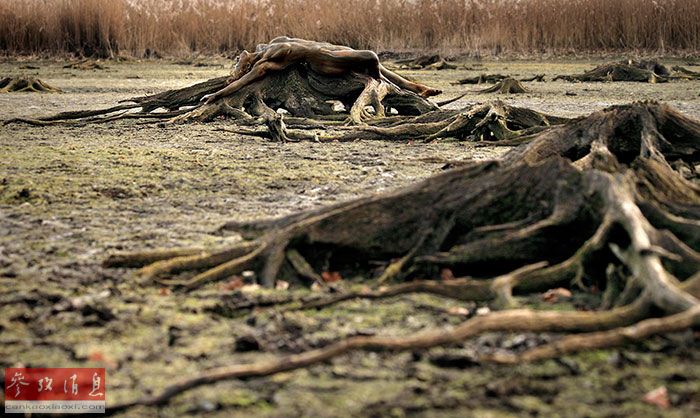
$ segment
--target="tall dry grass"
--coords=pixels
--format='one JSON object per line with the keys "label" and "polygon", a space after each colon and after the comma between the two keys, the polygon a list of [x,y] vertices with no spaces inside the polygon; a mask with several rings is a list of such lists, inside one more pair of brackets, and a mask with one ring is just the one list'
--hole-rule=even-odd
{"label": "tall dry grass", "polygon": [[624,50],[639,50],[659,52],[698,51],[700,47],[700,0],[271,0],[0,0],[0,50],[9,54],[61,53],[66,52],[106,56],[118,53],[141,55],[147,48],[163,54],[180,55],[194,52],[215,53],[248,48],[282,34],[345,44],[358,48],[381,50],[427,49],[473,52],[477,51],[521,53]]}

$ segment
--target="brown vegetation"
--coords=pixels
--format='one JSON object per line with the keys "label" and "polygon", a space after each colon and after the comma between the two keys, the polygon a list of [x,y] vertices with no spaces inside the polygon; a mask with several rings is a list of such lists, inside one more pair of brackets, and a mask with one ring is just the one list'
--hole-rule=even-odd
{"label": "brown vegetation", "polygon": [[617,50],[679,51],[700,49],[700,8],[695,0],[678,0],[671,2],[648,0],[541,0],[522,2],[507,0],[484,1],[450,0],[405,2],[400,0],[381,1],[347,0],[339,8],[337,0],[281,0],[257,1],[184,0],[180,2],[164,0],[115,0],[107,2],[98,0],[0,0],[0,50],[10,53],[54,53],[69,52],[84,55],[108,57],[123,51],[137,56],[164,54],[215,53],[251,48],[280,34],[323,40],[355,47],[379,50],[422,49],[524,53]]}

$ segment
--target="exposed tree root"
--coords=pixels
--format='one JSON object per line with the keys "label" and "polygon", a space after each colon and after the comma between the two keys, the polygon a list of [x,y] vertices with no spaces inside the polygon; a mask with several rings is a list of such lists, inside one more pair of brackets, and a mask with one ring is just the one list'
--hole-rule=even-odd
{"label": "exposed tree root", "polygon": [[476,84],[481,84],[486,83],[491,84],[495,84],[509,77],[501,74],[481,74],[477,76],[461,79],[456,82],[452,83],[453,85]]}
{"label": "exposed tree root", "polygon": [[324,308],[343,301],[354,299],[382,299],[410,293],[427,293],[465,301],[491,301],[499,299],[499,305],[505,307],[513,305],[512,292],[519,282],[530,273],[541,269],[547,263],[537,263],[511,272],[493,279],[477,280],[465,278],[441,281],[427,280],[416,280],[389,287],[385,287],[374,291],[370,290],[364,291],[339,293],[327,298],[321,298],[304,302],[294,309],[317,309]]}
{"label": "exposed tree root", "polygon": [[672,69],[675,73],[674,75],[678,78],[686,79],[691,80],[699,80],[700,78],[700,72],[693,71],[688,69],[681,66],[676,66],[672,67]]}
{"label": "exposed tree root", "polygon": [[[324,253],[334,254],[334,246],[343,247],[353,255],[371,254],[375,257],[399,258],[415,249],[414,258],[424,264],[452,266],[467,271],[500,260],[504,268],[519,262],[532,263],[544,260],[557,265],[567,259],[566,252],[578,248],[587,240],[584,231],[594,232],[606,213],[614,207],[626,206],[609,196],[611,190],[628,190],[633,197],[626,200],[644,200],[631,180],[608,178],[604,171],[617,172],[635,160],[634,179],[645,179],[640,173],[653,173],[660,181],[676,175],[662,163],[639,169],[641,163],[659,157],[656,153],[664,152],[671,158],[698,158],[695,143],[697,125],[665,106],[638,104],[601,111],[585,119],[534,135],[533,141],[507,154],[503,162],[475,163],[430,179],[411,188],[386,196],[342,204],[327,210],[289,217],[265,225],[262,235],[251,248],[263,261],[293,245],[312,265],[311,254],[318,259]],[[560,235],[568,238],[556,250],[538,251],[539,245],[531,245]],[[604,203],[593,209],[579,191],[587,188]],[[680,180],[674,186],[686,189],[681,195],[698,197],[690,183]],[[239,260],[227,274],[235,274],[237,269],[250,267],[256,260]],[[334,270],[349,268],[345,263],[354,258],[349,254],[337,260]],[[426,200],[420,211],[406,211],[406,207],[415,207],[422,199]],[[505,219],[502,201],[506,196],[509,203]],[[267,285],[273,282],[277,274],[269,274]],[[668,138],[677,138],[675,147],[668,142]],[[567,229],[580,231],[568,237]],[[385,237],[395,235],[398,239],[387,241]],[[402,225],[414,225],[409,232]],[[639,249],[652,245],[639,243]],[[271,267],[270,272],[277,273],[280,269]],[[418,250],[414,248],[419,241],[423,241]],[[564,156],[565,160],[549,157]],[[573,142],[566,138],[579,138]]]}
{"label": "exposed tree root", "polygon": [[459,67],[458,66],[447,61],[443,59],[441,59],[441,60],[428,66],[427,69],[437,70],[452,69],[456,69]]}
{"label": "exposed tree root", "polygon": [[[107,409],[111,414],[136,406],[154,406],[167,404],[173,397],[199,386],[225,380],[270,376],[277,373],[293,370],[328,361],[333,358],[355,350],[380,351],[399,351],[423,349],[460,342],[486,332],[501,331],[540,332],[576,332],[607,329],[628,323],[635,316],[628,313],[620,313],[616,316],[606,312],[539,312],[527,310],[508,310],[470,319],[461,325],[452,329],[423,332],[410,337],[352,337],[322,348],[257,363],[220,367],[177,382],[167,387],[158,395],[120,404],[112,405]],[[700,325],[700,305],[683,312],[659,319],[643,320],[630,327],[618,328],[607,331],[566,338],[560,342],[527,352],[521,356],[485,356],[481,360],[486,362],[509,363],[531,361],[557,356],[557,350],[567,353],[588,349],[613,347],[640,340],[653,335],[680,331]]]}
{"label": "exposed tree root", "polygon": [[17,92],[61,92],[60,89],[53,87],[38,79],[33,78],[19,77],[11,78],[13,77],[7,77],[0,79],[0,93]]}
{"label": "exposed tree root", "polygon": [[568,336],[555,342],[531,349],[521,354],[508,354],[498,353],[481,358],[482,361],[504,364],[513,364],[538,361],[553,358],[558,358],[564,355],[584,351],[615,347],[643,340],[654,335],[674,333],[700,326],[700,306],[695,306],[687,310],[677,314],[661,318],[648,319],[640,321],[631,326],[616,328],[612,330]]}
{"label": "exposed tree root", "polygon": [[650,59],[634,60],[630,59],[623,63],[642,69],[650,71],[658,75],[666,77],[670,76],[671,74],[667,67],[655,59]]}

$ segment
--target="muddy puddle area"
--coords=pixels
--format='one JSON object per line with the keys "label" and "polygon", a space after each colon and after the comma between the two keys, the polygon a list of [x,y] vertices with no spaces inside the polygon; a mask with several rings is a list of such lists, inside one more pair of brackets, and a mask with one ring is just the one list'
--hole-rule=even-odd
{"label": "muddy puddle area", "polygon": [[[433,143],[366,141],[321,144],[309,142],[281,144],[222,131],[227,122],[162,127],[123,121],[99,125],[32,127],[20,125],[0,126],[0,367],[106,367],[109,404],[158,392],[174,380],[217,366],[251,362],[316,348],[350,335],[409,335],[429,328],[454,326],[484,307],[426,295],[408,295],[380,301],[349,301],[321,310],[285,311],[275,308],[240,309],[240,301],[260,297],[309,296],[313,289],[231,291],[225,284],[214,283],[189,293],[175,292],[154,283],[140,283],[130,270],[102,268],[101,262],[112,251],[197,245],[214,248],[242,238],[216,232],[224,222],[267,218],[388,191],[439,172],[446,163],[457,160],[499,158],[508,148],[487,148],[453,140]],[[697,332],[656,338],[620,349],[591,352],[533,364],[514,366],[477,365],[472,361],[475,350],[522,350],[556,337],[525,334],[489,334],[452,346],[406,353],[351,353],[324,364],[264,378],[209,384],[176,397],[168,406],[130,409],[121,416],[268,416],[272,417],[419,416],[697,416],[700,412],[700,355]],[[65,69],[63,61],[0,62],[0,76],[29,74],[65,91],[57,94],[18,93],[0,94],[0,119],[110,106],[122,99],[188,85],[228,73],[229,62],[213,59],[197,65],[168,62],[107,62],[101,70]],[[575,83],[546,81],[525,83],[531,92],[518,95],[469,94],[450,108],[496,99],[560,116],[575,117],[615,104],[639,100],[664,100],[688,115],[700,119],[700,82],[640,83]],[[445,90],[439,101],[481,87],[451,85],[455,80],[484,73],[500,73],[518,76],[570,74],[590,69],[599,61],[485,61],[466,63],[472,70],[406,71],[408,76]],[[520,301],[526,306],[557,310],[590,309],[599,302],[599,295],[587,295],[549,305],[536,296]],[[660,386],[667,387],[671,406],[664,410],[641,401],[645,393]],[[362,287],[368,283],[358,279],[338,282],[340,288]],[[682,60],[667,63],[688,65]]]}

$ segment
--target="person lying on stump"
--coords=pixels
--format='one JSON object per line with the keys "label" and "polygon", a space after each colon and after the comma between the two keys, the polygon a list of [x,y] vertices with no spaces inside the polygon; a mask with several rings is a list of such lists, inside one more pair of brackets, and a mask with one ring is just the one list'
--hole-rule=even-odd
{"label": "person lying on stump", "polygon": [[332,76],[341,76],[352,72],[366,75],[372,78],[389,82],[399,87],[414,92],[423,98],[441,94],[441,90],[431,88],[408,80],[382,66],[375,52],[367,50],[355,50],[351,48],[332,44],[282,36],[274,39],[269,44],[259,44],[253,53],[244,50],[239,56],[232,75],[230,84],[217,92],[203,96],[201,100],[206,103],[210,103],[234,93],[244,87],[262,78],[269,72],[280,71],[292,65],[299,64],[305,64],[311,70],[321,75]]}

